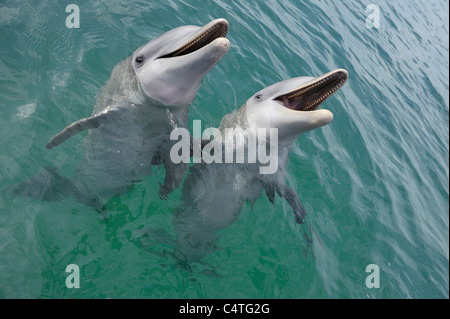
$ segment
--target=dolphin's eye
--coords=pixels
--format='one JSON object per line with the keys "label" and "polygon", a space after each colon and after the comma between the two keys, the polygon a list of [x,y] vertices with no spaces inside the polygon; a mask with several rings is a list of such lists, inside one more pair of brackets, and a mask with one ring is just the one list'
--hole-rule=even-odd
{"label": "dolphin's eye", "polygon": [[255,98],[257,101],[261,100],[262,96],[261,94],[257,94],[255,97]]}
{"label": "dolphin's eye", "polygon": [[138,56],[137,58],[136,56],[135,62],[138,64],[142,64],[144,60],[143,56]]}

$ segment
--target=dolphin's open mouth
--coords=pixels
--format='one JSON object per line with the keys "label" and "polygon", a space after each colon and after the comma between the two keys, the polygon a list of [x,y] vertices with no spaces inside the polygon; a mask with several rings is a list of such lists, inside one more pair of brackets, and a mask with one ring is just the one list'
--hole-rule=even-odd
{"label": "dolphin's open mouth", "polygon": [[281,102],[286,107],[293,110],[302,111],[311,111],[315,110],[327,99],[344,85],[348,78],[348,72],[342,69],[339,69],[326,74],[293,91],[281,95],[274,99]]}
{"label": "dolphin's open mouth", "polygon": [[200,34],[195,36],[192,40],[188,41],[185,45],[166,55],[159,57],[160,58],[168,58],[181,56],[189,54],[202,48],[206,46],[218,38],[225,37],[228,31],[229,26],[227,20],[223,19],[217,19],[215,23],[205,30]]}

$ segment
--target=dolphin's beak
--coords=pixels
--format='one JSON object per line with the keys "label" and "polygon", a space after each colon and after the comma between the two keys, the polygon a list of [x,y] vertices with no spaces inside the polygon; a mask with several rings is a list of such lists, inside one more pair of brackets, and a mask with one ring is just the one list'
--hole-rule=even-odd
{"label": "dolphin's beak", "polygon": [[203,27],[194,35],[189,39],[181,46],[172,52],[163,56],[159,57],[159,59],[164,58],[176,57],[186,55],[190,53],[194,52],[206,46],[215,40],[219,38],[224,38],[227,34],[229,27],[228,20],[221,18],[212,21]]}
{"label": "dolphin's beak", "polygon": [[348,72],[343,69],[337,69],[315,79],[305,84],[300,87],[276,97],[274,100],[280,101],[286,108],[298,111],[311,111],[315,110],[327,99],[344,85],[348,78]]}

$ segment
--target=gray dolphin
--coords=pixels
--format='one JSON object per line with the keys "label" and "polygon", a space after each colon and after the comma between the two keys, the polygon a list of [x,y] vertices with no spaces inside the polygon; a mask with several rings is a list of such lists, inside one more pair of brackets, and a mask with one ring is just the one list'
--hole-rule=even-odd
{"label": "gray dolphin", "polygon": [[[254,95],[239,109],[223,117],[219,129],[221,133],[217,144],[220,148],[231,141],[234,146],[234,152],[238,153],[240,147],[249,150],[248,141],[258,128],[276,128],[278,132],[278,167],[275,174],[260,174],[261,163],[238,163],[230,164],[213,162],[209,164],[203,162],[191,166],[182,187],[182,203],[174,215],[174,225],[176,236],[176,244],[175,253],[177,257],[188,262],[198,261],[215,249],[216,231],[230,225],[236,221],[243,205],[247,201],[253,202],[265,191],[269,199],[273,204],[276,194],[285,198],[292,209],[297,223],[304,223],[305,212],[296,193],[285,184],[286,168],[290,151],[295,141],[301,134],[328,124],[332,121],[333,115],[330,111],[318,108],[321,104],[344,85],[348,77],[347,71],[339,69],[318,77],[300,77],[277,83],[262,90]],[[228,128],[244,128],[247,135],[242,143],[233,142],[234,134],[227,133]],[[264,142],[272,143],[272,137]]]}
{"label": "gray dolphin", "polygon": [[143,175],[150,174],[152,165],[163,164],[166,170],[165,181],[160,190],[160,197],[165,197],[179,185],[188,166],[182,164],[175,165],[169,159],[168,151],[170,146],[168,135],[173,128],[186,126],[189,106],[195,97],[205,76],[227,52],[230,46],[229,40],[225,38],[228,30],[228,22],[224,19],[216,19],[202,27],[192,26],[183,26],[169,31],[139,48],[129,57],[115,66],[109,79],[96,98],[96,103],[92,116],[76,121],[51,138],[46,147],[50,149],[62,143],[74,135],[85,130],[90,130],[85,140],[86,156],[73,180],[59,175],[54,168],[48,168],[42,173],[16,187],[16,193],[46,200],[52,200],[71,194],[84,203],[98,208],[102,205],[97,199],[122,193],[135,181]]}

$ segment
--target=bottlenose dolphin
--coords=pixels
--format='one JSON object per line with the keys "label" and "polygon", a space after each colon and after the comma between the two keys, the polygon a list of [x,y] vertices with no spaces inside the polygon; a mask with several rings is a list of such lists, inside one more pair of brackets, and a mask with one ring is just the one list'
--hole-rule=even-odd
{"label": "bottlenose dolphin", "polygon": [[[203,162],[190,167],[182,187],[182,203],[176,210],[173,221],[176,235],[175,256],[187,262],[198,261],[215,249],[216,231],[230,225],[236,221],[246,200],[252,203],[265,191],[272,204],[277,194],[285,198],[292,209],[298,223],[304,223],[305,211],[296,193],[286,185],[285,180],[287,174],[286,170],[289,154],[296,140],[301,134],[328,124],[332,121],[333,115],[330,111],[318,108],[321,104],[344,85],[348,77],[347,71],[339,69],[318,77],[298,77],[271,85],[252,96],[241,108],[223,117],[219,129],[223,140],[215,141],[221,148],[225,144],[232,142],[236,153],[242,148],[248,148],[248,142],[256,131],[261,128],[275,128],[278,132],[278,168],[275,174],[260,174],[260,163],[238,163],[230,164],[213,162],[209,164]],[[226,131],[230,128],[243,128],[248,136],[239,143],[233,143],[234,136]],[[273,143],[272,137],[264,142]]]}
{"label": "bottlenose dolphin", "polygon": [[205,76],[227,52],[230,46],[229,40],[225,38],[228,31],[228,22],[224,19],[216,19],[202,27],[194,26],[182,26],[167,32],[139,48],[129,57],[115,66],[109,79],[96,98],[96,103],[92,116],[76,121],[51,138],[47,145],[48,149],[54,148],[76,134],[85,130],[90,130],[85,140],[86,155],[74,179],[60,176],[54,168],[47,167],[42,173],[16,187],[15,192],[22,195],[35,197],[42,200],[55,200],[63,196],[72,195],[82,202],[100,209],[102,205],[99,199],[123,193],[135,181],[143,175],[150,174],[152,165],[164,164],[166,171],[164,185],[160,185],[160,197],[164,198],[179,185],[187,168],[183,163],[176,165],[169,160],[170,141],[167,136],[173,128],[186,126],[189,106],[195,97]]}

